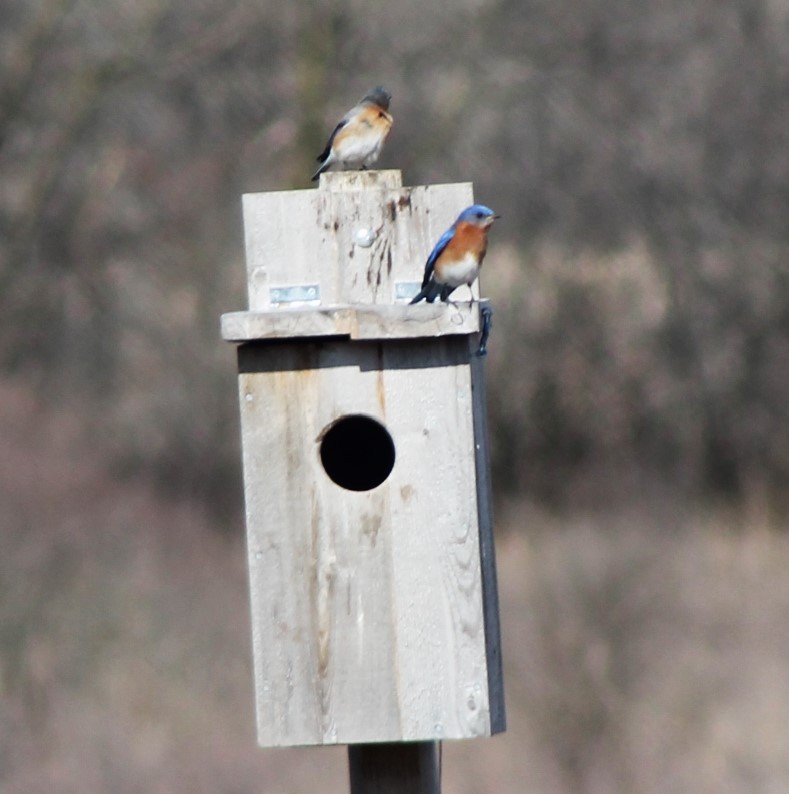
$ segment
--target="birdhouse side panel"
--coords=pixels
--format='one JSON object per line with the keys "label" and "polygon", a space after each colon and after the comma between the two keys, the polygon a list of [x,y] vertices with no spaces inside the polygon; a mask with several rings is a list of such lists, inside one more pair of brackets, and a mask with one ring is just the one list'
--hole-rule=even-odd
{"label": "birdhouse side panel", "polygon": [[487,668],[491,733],[498,733],[506,730],[506,719],[497,575],[493,515],[486,387],[483,358],[472,354],[470,358],[475,442],[480,554]]}

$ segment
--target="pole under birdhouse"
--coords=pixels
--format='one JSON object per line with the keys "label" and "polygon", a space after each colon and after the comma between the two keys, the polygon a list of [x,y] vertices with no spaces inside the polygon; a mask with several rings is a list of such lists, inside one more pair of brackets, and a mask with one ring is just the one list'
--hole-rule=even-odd
{"label": "pole under birdhouse", "polygon": [[441,747],[439,742],[415,742],[360,745],[349,745],[348,750],[350,781],[350,794],[440,794],[441,784]]}

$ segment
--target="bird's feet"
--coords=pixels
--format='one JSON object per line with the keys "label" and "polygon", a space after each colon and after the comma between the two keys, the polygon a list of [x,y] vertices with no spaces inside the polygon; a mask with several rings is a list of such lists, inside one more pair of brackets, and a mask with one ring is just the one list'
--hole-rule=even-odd
{"label": "bird's feet", "polygon": [[490,306],[484,306],[480,309],[482,320],[482,325],[479,345],[476,354],[479,357],[483,357],[487,355],[487,344],[492,326],[492,319],[493,311]]}

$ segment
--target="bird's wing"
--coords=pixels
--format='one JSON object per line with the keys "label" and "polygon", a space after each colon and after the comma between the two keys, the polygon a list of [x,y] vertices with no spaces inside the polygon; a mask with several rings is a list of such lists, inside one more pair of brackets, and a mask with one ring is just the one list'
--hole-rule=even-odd
{"label": "bird's wing", "polygon": [[433,273],[435,264],[438,258],[455,235],[455,227],[453,226],[446,230],[433,249],[426,262],[422,287],[424,288],[428,283]]}
{"label": "bird's wing", "polygon": [[338,123],[330,135],[323,152],[315,159],[319,162],[323,162],[327,159],[331,151],[335,139],[338,133],[352,121],[356,120],[361,112],[365,109],[366,105],[364,103],[360,103],[349,110]]}
{"label": "bird's wing", "polygon": [[350,114],[348,114],[337,124],[329,137],[324,149],[316,159],[317,162],[324,162],[329,157],[334,140],[339,131],[348,124]]}

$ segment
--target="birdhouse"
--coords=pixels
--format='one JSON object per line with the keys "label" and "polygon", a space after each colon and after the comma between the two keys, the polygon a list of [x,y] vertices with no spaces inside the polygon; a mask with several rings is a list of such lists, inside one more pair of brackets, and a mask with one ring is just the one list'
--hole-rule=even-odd
{"label": "birdhouse", "polygon": [[222,315],[222,337],[237,345],[258,739],[262,746],[428,741],[486,736],[505,729],[482,362],[476,354],[482,325],[477,287],[457,289],[454,304],[407,304],[419,288],[427,254],[461,209],[474,202],[470,183],[403,188],[398,170],[323,174],[318,189],[244,195],[243,203],[250,310]]}

